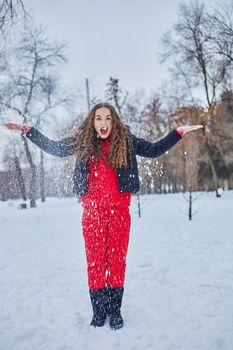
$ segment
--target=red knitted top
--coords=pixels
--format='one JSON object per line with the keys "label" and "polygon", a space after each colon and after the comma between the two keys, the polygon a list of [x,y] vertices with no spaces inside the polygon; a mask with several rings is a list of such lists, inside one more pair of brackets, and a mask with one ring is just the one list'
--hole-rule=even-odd
{"label": "red knitted top", "polygon": [[95,166],[93,157],[90,162],[87,186],[88,186],[88,193],[84,195],[81,198],[82,203],[84,206],[107,207],[107,208],[111,207],[130,206],[131,194],[130,192],[126,192],[120,193],[118,185],[118,179],[117,170],[112,168],[108,165],[106,160],[108,156],[109,143],[109,139],[106,139],[101,142],[103,142],[103,148],[104,158],[99,160]]}

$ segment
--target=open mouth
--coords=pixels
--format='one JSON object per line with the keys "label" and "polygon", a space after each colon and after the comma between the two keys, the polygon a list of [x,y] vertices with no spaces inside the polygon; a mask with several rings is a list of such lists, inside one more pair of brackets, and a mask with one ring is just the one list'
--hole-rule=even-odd
{"label": "open mouth", "polygon": [[106,127],[101,127],[100,129],[100,133],[103,135],[107,134],[108,130],[109,129],[105,126]]}

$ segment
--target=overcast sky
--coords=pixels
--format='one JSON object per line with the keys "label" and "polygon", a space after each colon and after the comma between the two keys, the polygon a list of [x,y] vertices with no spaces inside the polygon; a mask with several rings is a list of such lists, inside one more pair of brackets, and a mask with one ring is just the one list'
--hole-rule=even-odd
{"label": "overcast sky", "polygon": [[[48,37],[52,40],[65,41],[68,45],[67,52],[69,63],[65,71],[65,77],[68,83],[85,86],[85,78],[87,77],[94,82],[98,93],[103,90],[110,76],[119,78],[121,86],[131,92],[143,87],[147,92],[158,89],[166,75],[167,69],[164,65],[160,65],[158,58],[160,50],[160,39],[163,33],[170,28],[177,18],[179,0],[174,0],[65,0],[25,0],[26,7],[31,9],[37,23],[46,26]],[[213,5],[213,0],[203,0],[207,7]],[[186,0],[184,2],[190,3]]]}

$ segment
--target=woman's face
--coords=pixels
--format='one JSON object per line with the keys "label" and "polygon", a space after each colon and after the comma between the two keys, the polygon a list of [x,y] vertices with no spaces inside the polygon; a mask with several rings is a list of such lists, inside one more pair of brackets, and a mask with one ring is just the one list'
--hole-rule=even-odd
{"label": "woman's face", "polygon": [[98,108],[95,112],[94,123],[94,127],[98,135],[103,139],[107,139],[109,136],[112,130],[113,123],[113,119],[111,113],[111,112],[108,108],[102,107],[100,108]]}

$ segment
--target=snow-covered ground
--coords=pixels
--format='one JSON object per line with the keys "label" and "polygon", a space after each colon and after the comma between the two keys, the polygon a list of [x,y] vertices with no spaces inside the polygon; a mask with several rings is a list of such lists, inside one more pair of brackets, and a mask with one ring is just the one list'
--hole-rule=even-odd
{"label": "snow-covered ground", "polygon": [[202,194],[194,204],[201,210],[190,223],[182,212],[186,205],[182,194],[147,196],[142,197],[142,218],[137,218],[136,197],[131,205],[132,225],[125,285],[125,292],[122,309],[126,325],[121,330],[113,331],[106,325],[100,329],[89,326],[91,318],[91,306],[88,292],[84,244],[81,231],[81,220],[82,208],[76,199],[48,199],[45,204],[38,203],[38,209],[17,210],[17,202],[0,202],[0,350],[96,350],[100,349],[117,350],[200,350],[233,349],[233,192],[223,192],[222,198],[215,198],[214,193]]}

